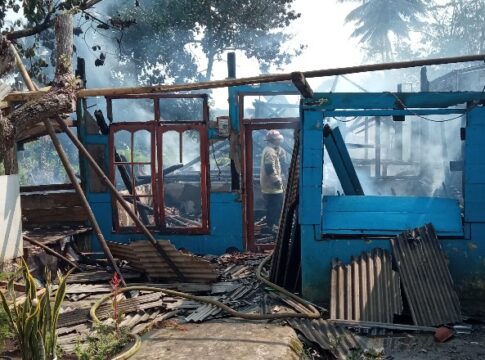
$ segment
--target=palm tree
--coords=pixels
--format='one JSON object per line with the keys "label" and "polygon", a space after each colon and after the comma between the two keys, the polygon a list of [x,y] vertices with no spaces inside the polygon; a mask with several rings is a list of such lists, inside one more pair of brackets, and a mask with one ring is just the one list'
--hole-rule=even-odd
{"label": "palm tree", "polygon": [[[344,22],[353,22],[357,26],[351,36],[361,39],[358,41],[365,46],[370,54],[375,55],[377,54],[381,55],[383,61],[391,60],[393,51],[392,44],[390,38],[391,33],[398,37],[403,37],[407,38],[412,27],[420,23],[420,16],[426,13],[427,7],[423,0],[360,0],[361,4],[349,13]],[[339,2],[350,1],[348,0],[339,0]]]}

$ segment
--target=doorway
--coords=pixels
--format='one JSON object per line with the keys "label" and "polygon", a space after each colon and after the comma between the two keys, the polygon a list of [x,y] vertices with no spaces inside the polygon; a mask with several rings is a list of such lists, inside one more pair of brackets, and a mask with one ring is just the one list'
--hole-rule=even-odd
{"label": "doorway", "polygon": [[288,172],[294,144],[295,135],[298,128],[298,118],[288,118],[284,119],[274,119],[270,122],[265,121],[249,120],[244,123],[243,142],[245,148],[243,166],[243,180],[244,224],[246,249],[252,251],[261,251],[273,249],[275,242],[281,209],[272,215],[276,217],[276,226],[272,226],[271,211],[275,212],[278,207],[268,201],[268,197],[263,194],[261,186],[262,159],[262,155],[265,148],[273,145],[265,138],[270,130],[276,130],[283,136],[283,140],[279,148],[280,156],[279,156],[281,171],[283,193],[281,197],[281,206],[284,198],[284,193],[288,179]]}

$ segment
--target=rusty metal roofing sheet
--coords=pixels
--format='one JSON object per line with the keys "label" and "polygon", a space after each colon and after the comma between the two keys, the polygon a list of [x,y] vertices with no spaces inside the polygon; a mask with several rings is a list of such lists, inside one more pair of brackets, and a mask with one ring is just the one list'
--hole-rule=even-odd
{"label": "rusty metal roofing sheet", "polygon": [[430,326],[461,322],[462,320],[459,300],[447,264],[446,258],[432,224],[427,224],[426,226],[402,233],[395,238],[391,240],[392,247],[398,270],[401,276],[404,292],[408,301],[414,324]]}
{"label": "rusty metal roofing sheet", "polygon": [[[122,244],[109,242],[109,246],[114,256],[118,258],[127,260],[133,268],[147,273],[150,278],[159,279],[176,280],[177,276],[148,241],[141,240],[132,242],[129,244]],[[204,259],[180,252],[167,240],[159,240],[158,242],[179,269],[190,282],[213,282],[217,280],[216,266]]]}
{"label": "rusty metal roofing sheet", "polygon": [[331,275],[331,294],[330,319],[360,320],[393,323],[394,314],[401,314],[403,308],[400,287],[399,274],[392,270],[392,263],[390,254],[382,249],[375,249],[370,253],[363,253],[352,260],[351,264],[344,264],[337,259],[333,260]]}
{"label": "rusty metal roofing sheet", "polygon": [[338,359],[348,359],[352,357],[356,351],[359,351],[362,347],[357,338],[349,331],[344,328],[322,319],[313,320],[305,319],[290,319],[286,322],[293,328],[300,332],[310,341],[320,346],[324,350],[329,351]]}

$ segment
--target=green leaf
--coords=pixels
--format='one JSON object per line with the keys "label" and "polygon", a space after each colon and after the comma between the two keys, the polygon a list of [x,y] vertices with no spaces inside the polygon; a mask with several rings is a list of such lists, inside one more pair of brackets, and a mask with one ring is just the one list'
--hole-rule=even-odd
{"label": "green leaf", "polygon": [[14,320],[10,309],[8,305],[7,301],[2,292],[0,292],[0,297],[2,304],[2,306],[6,314],[11,327],[12,327],[16,334],[18,334],[18,329]]}

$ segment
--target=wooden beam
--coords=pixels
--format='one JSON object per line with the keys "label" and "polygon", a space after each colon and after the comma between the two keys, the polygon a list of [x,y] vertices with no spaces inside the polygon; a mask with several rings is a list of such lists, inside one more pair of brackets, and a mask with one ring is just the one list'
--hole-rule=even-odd
{"label": "wooden beam", "polygon": [[[166,85],[157,85],[142,87],[99,88],[89,89],[82,89],[77,91],[77,97],[82,98],[100,96],[119,96],[133,94],[148,94],[211,89],[224,87],[268,83],[283,81],[292,81],[291,73],[283,73],[281,74],[273,74],[235,79],[228,79],[194,83]],[[348,67],[308,71],[300,72],[307,78],[324,77],[357,73],[416,67],[454,63],[459,63],[475,61],[485,61],[485,54],[474,55],[406,61],[389,63],[363,65]],[[9,101],[27,101],[43,95],[47,92],[42,90],[41,91],[25,92],[13,92],[5,98]]]}
{"label": "wooden beam", "polygon": [[314,94],[314,93],[311,87],[307,81],[304,75],[300,72],[294,72],[290,75],[292,75],[292,81],[295,86],[300,92],[302,96],[306,99],[308,99],[313,98]]}

